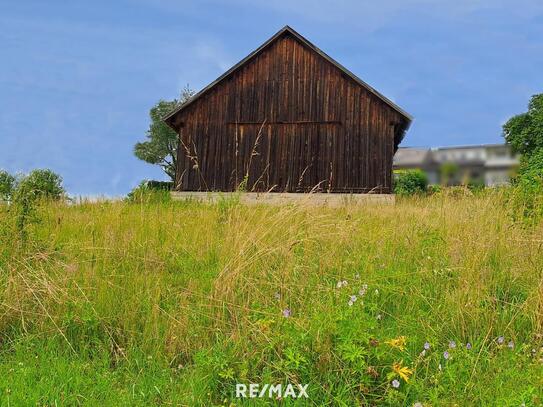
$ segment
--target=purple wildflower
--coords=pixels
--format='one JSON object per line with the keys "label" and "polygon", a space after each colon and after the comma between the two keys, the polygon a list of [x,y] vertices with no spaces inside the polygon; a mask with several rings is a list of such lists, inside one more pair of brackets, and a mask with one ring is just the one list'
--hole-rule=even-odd
{"label": "purple wildflower", "polygon": [[466,349],[469,350],[471,350],[472,349],[472,345],[469,341],[466,345]]}
{"label": "purple wildflower", "polygon": [[515,348],[514,347],[514,343],[512,340],[508,343],[508,347],[511,349]]}
{"label": "purple wildflower", "polygon": [[430,348],[430,344],[429,342],[425,342],[424,344],[424,348],[425,350],[429,350]]}
{"label": "purple wildflower", "polygon": [[285,318],[287,318],[291,316],[291,310],[289,308],[285,308],[287,309],[284,309],[282,313]]}
{"label": "purple wildflower", "polygon": [[445,360],[449,359],[449,355],[450,356],[448,351],[445,351],[443,354],[443,356]]}
{"label": "purple wildflower", "polygon": [[351,295],[350,297],[350,301],[354,303],[355,301],[356,303],[357,297],[356,295],[355,295]]}
{"label": "purple wildflower", "polygon": [[392,382],[392,386],[395,388],[399,388],[400,386],[400,382],[396,379],[395,378]]}
{"label": "purple wildflower", "polygon": [[497,343],[501,345],[502,344],[504,343],[504,338],[505,337],[501,336],[497,338]]}
{"label": "purple wildflower", "polygon": [[456,348],[456,344],[455,341],[449,341],[449,348],[453,349]]}

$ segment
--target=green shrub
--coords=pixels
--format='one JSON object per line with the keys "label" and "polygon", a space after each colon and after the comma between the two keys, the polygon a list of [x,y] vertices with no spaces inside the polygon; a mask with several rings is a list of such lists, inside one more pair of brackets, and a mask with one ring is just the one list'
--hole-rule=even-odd
{"label": "green shrub", "polygon": [[484,181],[483,181],[479,179],[473,179],[468,182],[467,187],[470,191],[475,192],[482,192],[485,188],[486,187]]}
{"label": "green shrub", "polygon": [[171,199],[170,190],[173,183],[168,182],[152,181],[144,180],[127,194],[126,201],[134,203],[152,203],[169,202]]}
{"label": "green shrub", "polygon": [[519,168],[518,175],[515,180],[515,184],[534,193],[543,193],[543,147],[535,151],[528,156],[523,156]]}
{"label": "green shrub", "polygon": [[394,192],[399,195],[412,195],[420,193],[425,193],[427,189],[428,184],[428,180],[426,174],[421,170],[415,169],[417,170],[409,170],[402,172],[398,173],[394,185]]}
{"label": "green shrub", "polygon": [[65,197],[65,191],[62,185],[62,177],[49,169],[37,169],[32,171],[27,175],[22,177],[20,181],[18,182],[14,191],[14,195],[20,198],[24,197],[32,200],[41,199],[59,200]]}
{"label": "green shrub", "polygon": [[42,200],[53,201],[58,201],[65,197],[65,191],[62,185],[62,180],[61,176],[48,169],[38,169],[32,171],[27,175],[20,178],[16,184],[12,194],[11,199],[13,204],[11,210],[14,214],[15,226],[20,238],[21,243],[24,245],[28,237],[28,225],[39,222],[40,219],[36,210],[37,203]]}
{"label": "green shrub", "polygon": [[0,200],[9,201],[11,198],[15,184],[15,177],[10,174],[4,170],[0,170]]}
{"label": "green shrub", "polygon": [[173,182],[171,181],[163,181],[149,180],[147,181],[143,181],[145,182],[147,187],[152,190],[164,190],[169,191],[173,189]]}
{"label": "green shrub", "polygon": [[427,191],[429,195],[437,194],[441,193],[443,191],[443,187],[440,185],[430,185],[427,187]]}
{"label": "green shrub", "polygon": [[512,199],[513,209],[516,217],[520,216],[522,218],[537,221],[543,217],[543,148],[539,148],[528,156],[526,155],[522,157],[517,177],[513,180],[514,188]]}

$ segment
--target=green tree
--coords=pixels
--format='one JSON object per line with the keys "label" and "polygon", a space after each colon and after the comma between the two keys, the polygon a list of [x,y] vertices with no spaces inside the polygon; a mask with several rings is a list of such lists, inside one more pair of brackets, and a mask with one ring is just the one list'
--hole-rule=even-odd
{"label": "green tree", "polygon": [[182,91],[179,99],[175,99],[171,101],[160,100],[157,104],[150,109],[150,116],[151,122],[149,128],[146,133],[146,141],[136,143],[134,147],[134,154],[140,159],[151,164],[159,165],[172,181],[175,179],[176,161],[176,156],[178,144],[178,135],[162,120],[164,116],[185,102],[193,96],[194,92],[187,86]]}
{"label": "green tree", "polygon": [[503,135],[507,143],[517,152],[523,155],[529,156],[537,150],[543,148],[543,94],[533,95],[529,103],[527,112],[515,116],[508,120],[503,127]]}
{"label": "green tree", "polygon": [[525,219],[536,222],[543,217],[543,94],[532,96],[528,108],[528,112],[512,117],[503,127],[503,134],[507,143],[511,145],[514,151],[521,153],[521,158],[518,173],[514,180],[515,189],[512,198],[513,209]]}
{"label": "green tree", "polygon": [[21,178],[18,182],[14,190],[13,195],[14,199],[21,199],[23,198],[33,200],[43,199],[60,200],[65,196],[65,191],[62,185],[62,177],[49,169],[37,169],[32,171],[27,175]]}
{"label": "green tree", "polygon": [[21,243],[24,245],[27,240],[28,234],[28,225],[40,221],[35,206],[42,200],[53,200],[57,201],[65,197],[65,191],[62,185],[62,177],[48,169],[38,169],[32,171],[27,175],[20,178],[16,184],[12,194],[12,200],[13,204],[11,208],[15,214],[15,225],[20,237]]}
{"label": "green tree", "polygon": [[0,170],[0,201],[7,201],[11,199],[12,194],[15,184],[15,177],[10,174],[4,170]]}

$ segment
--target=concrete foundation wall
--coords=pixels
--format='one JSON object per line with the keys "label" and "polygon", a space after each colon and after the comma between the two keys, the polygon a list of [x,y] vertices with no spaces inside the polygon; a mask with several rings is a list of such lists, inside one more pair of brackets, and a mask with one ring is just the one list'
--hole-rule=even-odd
{"label": "concrete foundation wall", "polygon": [[240,202],[246,204],[258,204],[281,205],[294,203],[307,205],[336,207],[348,205],[356,205],[379,204],[391,205],[395,203],[395,195],[391,194],[352,194],[330,193],[257,193],[241,192],[237,193],[233,192],[205,192],[176,191],[171,192],[173,200],[183,200],[190,199],[205,202],[216,202],[219,200],[235,196],[239,196]]}

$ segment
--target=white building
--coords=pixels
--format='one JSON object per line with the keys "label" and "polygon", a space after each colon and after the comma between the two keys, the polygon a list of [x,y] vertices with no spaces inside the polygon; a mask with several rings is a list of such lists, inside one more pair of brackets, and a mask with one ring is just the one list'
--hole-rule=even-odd
{"label": "white building", "polygon": [[399,148],[394,158],[393,166],[394,170],[411,169],[420,169],[425,171],[431,184],[438,184],[455,185],[471,183],[477,183],[489,186],[495,186],[509,183],[511,177],[514,173],[519,163],[519,156],[511,151],[510,146],[502,144],[480,145],[430,148]]}

